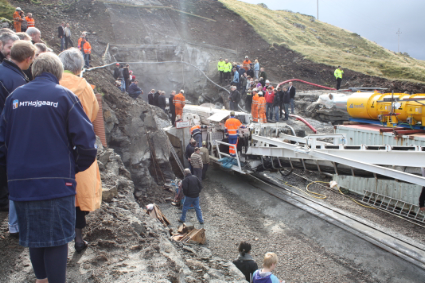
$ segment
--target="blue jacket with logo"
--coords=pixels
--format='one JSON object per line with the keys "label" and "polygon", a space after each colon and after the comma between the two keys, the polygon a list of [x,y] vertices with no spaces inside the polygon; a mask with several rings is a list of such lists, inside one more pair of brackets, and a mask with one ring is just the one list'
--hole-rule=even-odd
{"label": "blue jacket with logo", "polygon": [[10,61],[4,60],[0,67],[0,114],[3,109],[6,98],[12,91],[21,86],[25,84],[29,81],[27,77],[20,69],[17,65]]}
{"label": "blue jacket with logo", "polygon": [[92,124],[86,115],[78,98],[69,90],[59,85],[57,78],[50,73],[43,73],[27,84],[17,89],[7,97],[0,123],[0,166],[6,166],[10,199],[14,201],[28,201],[45,200],[75,195],[75,173],[86,170],[94,161],[96,156],[95,137]]}

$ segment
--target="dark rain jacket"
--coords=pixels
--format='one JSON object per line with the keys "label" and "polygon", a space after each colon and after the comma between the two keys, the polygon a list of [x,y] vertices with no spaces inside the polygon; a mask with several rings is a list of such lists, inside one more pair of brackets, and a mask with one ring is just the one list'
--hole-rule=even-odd
{"label": "dark rain jacket", "polygon": [[0,166],[7,168],[8,183],[10,199],[14,201],[30,201],[54,199],[74,195],[76,185],[75,174],[88,169],[95,160],[97,151],[95,146],[96,138],[93,130],[93,126],[83,109],[78,97],[69,90],[59,85],[57,78],[50,73],[42,73],[31,82],[17,89],[7,97],[4,109],[1,115],[0,128]]}
{"label": "dark rain jacket", "polygon": [[202,185],[200,180],[196,176],[189,174],[190,175],[186,175],[186,176],[182,182],[183,194],[188,197],[192,198],[196,198],[200,196],[199,195],[202,189]]}
{"label": "dark rain jacket", "polygon": [[8,60],[4,60],[0,67],[0,114],[3,109],[7,96],[11,93],[17,88],[29,82],[27,77],[17,65],[12,62]]}

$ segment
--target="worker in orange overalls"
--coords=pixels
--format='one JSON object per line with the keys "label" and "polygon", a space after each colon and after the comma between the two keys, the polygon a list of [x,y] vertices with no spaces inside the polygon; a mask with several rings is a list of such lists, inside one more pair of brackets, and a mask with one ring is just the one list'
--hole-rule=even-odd
{"label": "worker in orange overalls", "polygon": [[252,98],[251,113],[253,121],[254,122],[258,122],[258,100],[259,98],[258,93],[258,89],[256,88],[254,88],[253,91],[254,94]]}
{"label": "worker in orange overalls", "polygon": [[[244,128],[244,127],[240,121],[236,118],[235,117],[235,112],[232,111],[230,114],[230,118],[226,120],[225,124],[225,128],[228,135],[228,143],[231,144],[236,145],[236,147],[237,147],[238,141],[239,128]],[[236,156],[237,152],[237,148],[233,147],[229,145],[229,154],[234,157]]]}
{"label": "worker in orange overalls", "polygon": [[33,17],[32,18],[32,13],[28,13],[26,17],[25,18],[27,22],[27,28],[34,27],[35,27],[35,21]]}
{"label": "worker in orange overalls", "polygon": [[253,63],[249,60],[248,56],[245,56],[245,59],[242,64],[243,64],[243,67],[247,72],[250,68],[250,64]]}
{"label": "worker in orange overalls", "polygon": [[91,46],[87,39],[82,39],[84,40],[80,43],[83,45],[84,58],[85,62],[85,68],[89,68],[90,67],[89,62],[90,62]]}
{"label": "worker in orange overalls", "polygon": [[15,32],[21,32],[21,24],[23,20],[22,19],[20,14],[22,10],[20,7],[17,7],[13,15],[14,24]]}
{"label": "worker in orange overalls", "polygon": [[206,126],[204,125],[196,125],[192,127],[191,126],[190,132],[191,136],[197,143],[197,147],[202,147],[202,133],[201,128],[206,128]]}
{"label": "worker in orange overalls", "polygon": [[258,108],[259,122],[262,123],[267,123],[266,112],[266,101],[264,97],[263,96],[263,92],[261,91],[257,94],[259,95],[258,104]]}
{"label": "worker in orange overalls", "polygon": [[180,93],[174,96],[173,103],[174,103],[176,116],[179,115],[180,115],[181,118],[183,114],[183,109],[185,105],[185,98],[183,94],[184,94],[184,90],[181,90]]}

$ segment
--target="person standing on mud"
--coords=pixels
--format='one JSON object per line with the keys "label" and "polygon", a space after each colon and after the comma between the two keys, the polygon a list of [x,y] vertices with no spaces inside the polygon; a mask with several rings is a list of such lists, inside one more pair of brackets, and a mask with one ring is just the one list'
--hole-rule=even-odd
{"label": "person standing on mud", "polygon": [[245,242],[241,242],[238,249],[239,253],[239,257],[235,260],[233,262],[234,265],[244,274],[246,279],[248,282],[252,282],[253,273],[258,269],[258,266],[250,254],[251,249],[251,245],[249,243]]}
{"label": "person standing on mud", "polygon": [[199,205],[199,195],[202,189],[202,184],[198,177],[192,175],[189,168],[184,169],[185,178],[182,182],[183,193],[185,196],[181,218],[177,221],[184,223],[186,218],[186,214],[192,204],[196,212],[197,218],[200,224],[204,224],[204,220],[202,216],[202,212]]}
{"label": "person standing on mud", "polygon": [[[77,97],[69,90],[58,84],[63,74],[63,64],[54,53],[49,52],[41,55],[35,60],[32,69],[35,79],[27,84],[20,87],[7,97],[0,124],[0,165],[7,170],[10,199],[14,201],[19,222],[19,244],[29,248],[29,256],[38,282],[65,282],[68,254],[68,243],[75,238],[75,173],[86,171],[95,161],[97,151],[95,147],[96,137],[93,131],[93,127]],[[39,145],[43,145],[42,151]]]}
{"label": "person standing on mud", "polygon": [[153,88],[148,95],[148,102],[150,105],[154,105],[154,97],[155,91]]}
{"label": "person standing on mud", "polygon": [[203,166],[202,157],[200,153],[200,149],[199,147],[195,147],[194,151],[191,156],[190,158],[190,162],[192,166],[194,174],[201,182],[202,180],[202,172]]}
{"label": "person standing on mud", "polygon": [[58,28],[58,38],[60,38],[60,41],[61,45],[60,50],[62,51],[64,50],[65,42],[65,24],[63,21],[60,26]]}
{"label": "person standing on mud", "polygon": [[23,20],[22,21],[21,13],[22,9],[19,7],[17,7],[13,15],[14,24],[15,32],[21,32],[21,24]]}
{"label": "person standing on mud", "polygon": [[128,91],[129,84],[130,80],[129,65],[130,64],[126,64],[123,70],[123,75],[125,83],[125,91]]}
{"label": "person standing on mud", "polygon": [[176,92],[177,91],[173,90],[170,95],[169,98],[169,107],[171,115],[171,120],[173,128],[175,125],[176,116],[174,102],[174,97],[176,94]]}
{"label": "person standing on mud", "polygon": [[230,77],[232,69],[232,63],[227,60],[229,59],[225,59],[225,63],[224,65],[225,67],[223,73],[224,71],[224,77],[225,81],[231,82],[230,81]]}
{"label": "person standing on mud", "polygon": [[220,78],[220,84],[222,84],[224,72],[225,67],[226,67],[225,65],[225,61],[220,57],[219,61],[217,65],[218,70]]}
{"label": "person standing on mud", "polygon": [[165,92],[163,91],[161,91],[159,96],[158,99],[158,107],[160,107],[165,113],[166,109],[165,111],[166,105],[166,101]]}
{"label": "person standing on mud", "polygon": [[[77,183],[75,205],[76,209],[75,242],[74,246],[77,253],[81,252],[88,246],[88,242],[84,241],[82,231],[86,226],[86,215],[100,208],[102,200],[102,187],[99,169],[96,159],[86,171],[77,173],[75,177]],[[62,63],[65,71],[59,83],[62,86],[72,91],[79,99],[86,115],[93,124],[99,110],[99,105],[92,88],[85,79],[79,76],[84,64],[84,59],[80,51],[76,48],[70,48],[60,53],[59,57]]]}
{"label": "person standing on mud", "polygon": [[295,88],[292,84],[292,82],[289,82],[288,92],[290,97],[291,113],[291,114],[295,114],[294,111],[295,107],[295,103],[294,101],[296,93],[296,89]]}
{"label": "person standing on mud", "polygon": [[339,90],[340,88],[341,83],[343,74],[344,74],[344,71],[340,69],[341,67],[342,66],[338,66],[336,70],[334,71],[334,75],[336,79],[337,83],[336,88],[336,90]]}
{"label": "person standing on mud", "polygon": [[202,148],[200,149],[200,153],[202,157],[203,168],[202,173],[202,179],[203,181],[206,177],[206,173],[208,169],[210,161],[209,150],[208,152],[207,143],[208,142],[204,141],[202,143]]}

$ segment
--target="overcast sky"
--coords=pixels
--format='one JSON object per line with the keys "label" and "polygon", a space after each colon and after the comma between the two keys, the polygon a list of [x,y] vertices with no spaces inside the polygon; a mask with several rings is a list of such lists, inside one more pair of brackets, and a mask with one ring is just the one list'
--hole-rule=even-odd
{"label": "overcast sky", "polygon": [[[396,34],[399,28],[402,34],[400,36],[400,52],[406,52],[411,56],[418,59],[425,60],[425,0],[319,0],[319,20],[348,30],[356,33],[390,50],[398,52],[398,35]],[[280,10],[288,10],[317,17],[317,0],[240,0],[252,4],[265,3],[269,9]]]}

